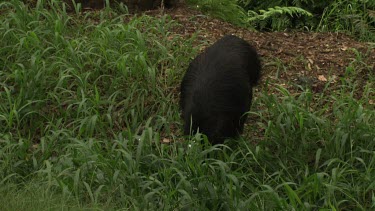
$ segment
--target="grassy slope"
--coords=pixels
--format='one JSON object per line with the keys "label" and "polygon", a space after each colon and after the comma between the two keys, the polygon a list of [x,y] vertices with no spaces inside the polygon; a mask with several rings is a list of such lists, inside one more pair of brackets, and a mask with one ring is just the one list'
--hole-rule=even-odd
{"label": "grassy slope", "polygon": [[2,12],[0,19],[0,153],[0,210],[45,210],[65,208],[82,209],[86,208],[109,209],[125,208],[142,210],[147,209],[225,210],[294,209],[299,210],[321,208],[347,210],[375,208],[375,114],[373,102],[370,98],[374,95],[374,75],[369,71],[369,79],[358,87],[356,78],[361,77],[355,70],[364,65],[357,59],[348,69],[347,78],[342,78],[340,90],[334,93],[327,91],[320,95],[306,90],[297,94],[292,94],[276,84],[264,84],[254,103],[252,117],[259,119],[256,125],[252,125],[247,129],[265,131],[262,141],[256,145],[242,139],[236,144],[229,143],[230,147],[218,146],[202,148],[195,142],[160,144],[162,137],[179,137],[180,131],[170,130],[180,123],[176,89],[189,61],[199,50],[192,45],[194,38],[187,40],[167,32],[175,24],[166,17],[158,19],[143,16],[127,21],[126,16],[119,16],[108,10],[101,13],[72,17],[53,8],[48,11],[41,7],[30,11],[17,3],[0,3]]}

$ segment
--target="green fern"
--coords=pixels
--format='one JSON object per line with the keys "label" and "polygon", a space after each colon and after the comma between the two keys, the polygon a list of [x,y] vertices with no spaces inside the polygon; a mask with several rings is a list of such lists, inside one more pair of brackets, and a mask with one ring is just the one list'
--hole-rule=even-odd
{"label": "green fern", "polygon": [[248,11],[248,16],[250,17],[246,20],[249,22],[253,22],[256,21],[263,20],[280,15],[286,15],[295,16],[293,15],[300,16],[311,16],[313,15],[309,12],[303,9],[296,7],[281,7],[277,6],[273,8],[268,8],[268,10],[259,10],[259,13],[257,13],[253,11]]}

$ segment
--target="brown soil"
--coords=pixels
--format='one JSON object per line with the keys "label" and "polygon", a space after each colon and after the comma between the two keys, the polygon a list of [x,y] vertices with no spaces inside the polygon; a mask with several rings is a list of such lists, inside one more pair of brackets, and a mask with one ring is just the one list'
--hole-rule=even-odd
{"label": "brown soil", "polygon": [[[158,10],[148,11],[145,13],[152,16],[160,16],[164,13],[168,14],[182,26],[174,28],[172,33],[188,37],[191,37],[194,33],[203,38],[197,40],[208,40],[208,43],[204,44],[202,48],[213,43],[224,35],[231,34],[236,35],[243,38],[256,47],[262,58],[263,68],[262,81],[254,93],[256,99],[258,92],[264,89],[267,81],[267,90],[271,93],[279,93],[273,88],[280,86],[286,89],[292,95],[297,95],[301,93],[301,87],[310,87],[313,93],[328,92],[334,92],[340,87],[340,79],[351,76],[345,73],[347,68],[356,58],[356,51],[361,54],[360,64],[356,64],[355,70],[361,74],[351,74],[359,78],[354,79],[361,84],[366,84],[369,74],[375,75],[375,48],[368,43],[360,42],[342,33],[289,32],[257,32],[247,29],[235,26],[220,20],[203,15],[199,11],[184,7],[180,7],[162,11]],[[256,138],[255,142],[260,141],[264,135],[264,131],[253,127],[253,130],[248,132],[245,136]],[[260,121],[259,117],[251,116],[247,124],[254,125]],[[359,89],[356,95],[361,96],[363,90]],[[370,101],[375,99],[375,94],[371,94]],[[329,89],[325,89],[327,83],[330,83]],[[256,106],[253,105],[253,109],[263,109]],[[326,102],[332,105],[333,102]],[[178,130],[174,134],[179,134]]]}
{"label": "brown soil", "polygon": [[[356,58],[355,49],[364,55],[363,62],[367,64],[366,69],[375,72],[375,45],[371,48],[369,43],[360,42],[346,35],[339,33],[292,32],[257,32],[247,29],[235,26],[229,23],[202,15],[199,11],[183,7],[163,11],[170,15],[172,19],[181,24],[181,27],[175,28],[175,33],[180,35],[189,37],[196,33],[205,40],[209,40],[208,45],[213,43],[224,35],[231,34],[236,35],[243,38],[256,47],[263,59],[264,73],[265,77],[269,77],[273,78],[272,73],[279,64],[285,66],[288,70],[281,73],[278,79],[302,83],[309,82],[321,82],[326,83],[326,79],[335,79],[344,75],[346,67]],[[145,12],[149,15],[158,16],[162,13],[156,10]]]}

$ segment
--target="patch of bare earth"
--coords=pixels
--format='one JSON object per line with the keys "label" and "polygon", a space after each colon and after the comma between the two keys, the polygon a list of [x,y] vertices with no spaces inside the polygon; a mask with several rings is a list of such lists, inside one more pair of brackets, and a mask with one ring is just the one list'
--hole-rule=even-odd
{"label": "patch of bare earth", "polygon": [[[263,68],[262,81],[254,93],[255,97],[259,91],[263,90],[265,85],[263,82],[267,81],[267,89],[271,93],[277,93],[275,87],[280,86],[288,90],[291,95],[298,95],[301,91],[300,87],[309,87],[313,93],[329,92],[333,92],[337,90],[340,84],[340,78],[348,77],[345,73],[347,68],[356,57],[355,50],[363,55],[362,60],[365,65],[363,69],[354,70],[362,73],[356,74],[359,84],[365,84],[369,74],[375,74],[375,49],[370,47],[368,43],[359,42],[348,36],[340,33],[291,32],[257,32],[247,29],[235,26],[229,23],[203,15],[199,11],[183,7],[179,7],[169,10],[162,11],[170,15],[172,19],[178,22],[182,26],[173,28],[171,32],[186,37],[190,37],[197,32],[198,36],[204,38],[199,40],[209,40],[203,47],[213,43],[224,35],[233,34],[243,38],[256,47],[262,58]],[[160,10],[147,11],[146,14],[157,17],[163,15]],[[261,138],[263,135],[263,131],[253,131],[247,136]],[[249,119],[248,124],[254,124],[261,119],[254,116]],[[361,88],[356,95],[361,96]],[[325,89],[328,82],[330,84],[329,88]]]}
{"label": "patch of bare earth", "polygon": [[[375,63],[375,49],[370,49],[368,43],[359,42],[350,37],[340,33],[325,33],[303,32],[255,32],[245,28],[238,27],[226,22],[203,15],[199,11],[183,7],[180,7],[164,11],[169,14],[174,20],[181,24],[181,27],[175,27],[173,32],[180,35],[189,37],[196,33],[201,37],[210,42],[207,45],[211,44],[223,36],[229,34],[233,34],[243,38],[256,47],[263,59],[264,66],[266,77],[272,71],[269,67],[276,60],[283,63],[287,68],[287,73],[281,74],[281,79],[297,81],[299,76],[303,75],[312,77],[320,81],[325,82],[322,76],[327,79],[334,75],[338,77],[343,75],[347,66],[352,62],[355,57],[354,49],[365,55],[364,62],[373,67]],[[148,11],[149,15],[160,16],[160,10]]]}

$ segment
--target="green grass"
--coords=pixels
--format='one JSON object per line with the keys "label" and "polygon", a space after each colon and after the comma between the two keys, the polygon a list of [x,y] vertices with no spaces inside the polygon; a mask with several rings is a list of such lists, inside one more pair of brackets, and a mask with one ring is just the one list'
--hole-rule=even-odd
{"label": "green grass", "polygon": [[[250,118],[258,120],[246,130],[261,131],[261,136],[245,137],[237,141],[227,141],[228,146],[201,146],[199,134],[191,140],[181,141],[181,121],[178,108],[178,85],[188,64],[198,51],[195,37],[188,39],[168,32],[177,25],[166,15],[159,19],[146,16],[133,17],[116,14],[108,9],[101,12],[69,16],[55,5],[46,10],[43,5],[31,10],[16,1],[0,3],[0,21],[0,187],[0,210],[52,210],[56,209],[143,210],[370,210],[375,208],[375,136],[374,81],[374,76],[363,55],[357,52],[357,56],[348,67],[346,76],[341,78],[336,92],[330,92],[330,83],[320,95],[307,90],[295,94],[265,79],[255,97]],[[168,144],[161,143],[164,138],[173,141]],[[368,78],[364,81],[359,79],[364,75]]]}

